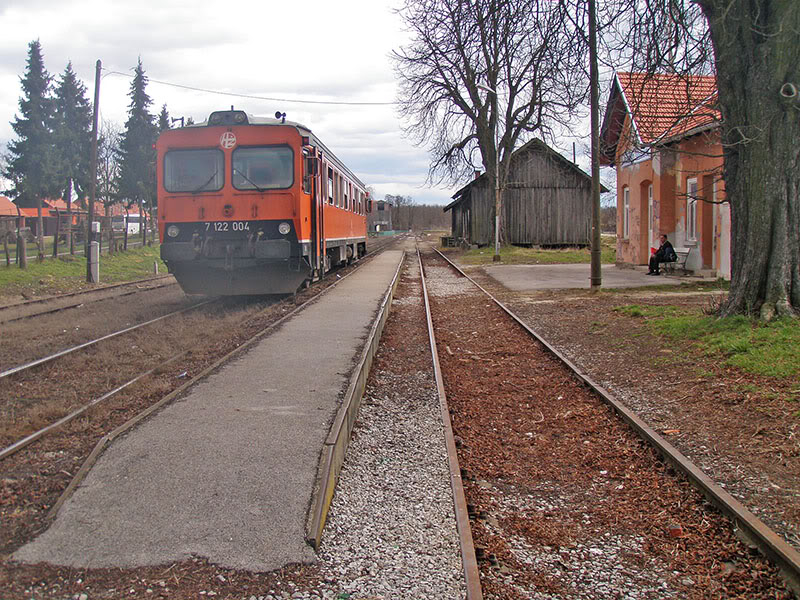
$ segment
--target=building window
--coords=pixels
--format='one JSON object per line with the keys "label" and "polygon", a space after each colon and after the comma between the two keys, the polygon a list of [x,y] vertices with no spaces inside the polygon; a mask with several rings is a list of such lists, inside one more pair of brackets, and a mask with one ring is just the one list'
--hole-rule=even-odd
{"label": "building window", "polygon": [[697,235],[697,219],[698,189],[697,178],[687,180],[687,198],[686,221],[686,239],[692,241],[696,241]]}
{"label": "building window", "polygon": [[626,186],[623,190],[622,224],[623,238],[628,240],[630,233],[630,189]]}

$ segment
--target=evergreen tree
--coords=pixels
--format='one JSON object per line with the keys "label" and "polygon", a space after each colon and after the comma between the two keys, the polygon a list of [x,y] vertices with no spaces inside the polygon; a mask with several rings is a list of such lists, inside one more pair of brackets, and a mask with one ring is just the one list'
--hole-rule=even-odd
{"label": "evergreen tree", "polygon": [[158,120],[158,133],[160,133],[171,128],[170,117],[167,108],[166,104],[164,104],[159,115]]}
{"label": "evergreen tree", "polygon": [[33,40],[29,45],[26,74],[21,79],[23,94],[19,101],[20,113],[11,123],[17,138],[8,144],[8,163],[3,175],[14,184],[9,193],[20,207],[38,207],[38,239],[40,260],[43,256],[43,235],[42,200],[59,193],[60,181],[57,177],[54,149],[52,143],[52,132],[54,109],[54,102],[50,94],[51,78],[45,69],[39,40]]}
{"label": "evergreen tree", "polygon": [[[75,189],[79,199],[84,198],[90,185],[90,158],[91,148],[92,110],[86,95],[86,87],[77,77],[69,62],[56,88],[55,107],[55,123],[54,128],[58,173],[62,188],[62,196],[67,202],[71,222],[72,205],[71,200],[71,189]],[[70,234],[70,252],[74,252],[71,233]]]}
{"label": "evergreen tree", "polygon": [[155,151],[154,146],[157,134],[157,128],[154,117],[148,110],[153,101],[146,92],[147,80],[140,57],[129,93],[131,100],[119,151],[120,175],[118,186],[119,198],[129,206],[138,205],[141,222],[142,241],[145,241],[144,205],[152,206],[155,201]]}

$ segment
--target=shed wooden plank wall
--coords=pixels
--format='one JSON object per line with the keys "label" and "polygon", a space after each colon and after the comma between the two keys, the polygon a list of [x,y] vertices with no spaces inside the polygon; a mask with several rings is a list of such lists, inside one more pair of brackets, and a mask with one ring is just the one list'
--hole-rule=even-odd
{"label": "shed wooden plank wall", "polygon": [[[590,241],[591,213],[591,184],[589,178],[549,151],[534,145],[521,151],[514,158],[506,185],[503,191],[503,224],[506,243],[541,245],[588,245]],[[495,194],[486,177],[475,181],[464,193],[462,202],[452,208],[453,235],[479,245],[493,244]],[[464,222],[467,214],[471,225],[468,232]]]}

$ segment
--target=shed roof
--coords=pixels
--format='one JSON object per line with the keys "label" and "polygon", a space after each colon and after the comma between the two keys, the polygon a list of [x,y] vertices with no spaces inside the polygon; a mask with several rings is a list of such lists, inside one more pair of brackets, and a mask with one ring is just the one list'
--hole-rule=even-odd
{"label": "shed roof", "polygon": [[616,151],[624,125],[626,116],[630,116],[635,144],[643,146],[669,143],[717,126],[722,118],[716,106],[717,90],[715,76],[656,73],[652,74],[620,72],[615,74],[600,133],[601,143],[601,164],[613,165],[616,158]]}
{"label": "shed roof", "polygon": [[[585,172],[572,162],[542,141],[535,138],[529,141],[512,153],[511,159],[514,160],[526,151],[530,150],[539,152],[547,155],[555,159],[563,168],[572,170],[591,182],[591,176]],[[486,172],[475,178],[457,191],[451,197],[455,200],[444,207],[444,213],[462,201],[462,197],[464,193],[479,181],[484,180],[487,176]],[[601,192],[607,192],[610,191],[601,184]]]}

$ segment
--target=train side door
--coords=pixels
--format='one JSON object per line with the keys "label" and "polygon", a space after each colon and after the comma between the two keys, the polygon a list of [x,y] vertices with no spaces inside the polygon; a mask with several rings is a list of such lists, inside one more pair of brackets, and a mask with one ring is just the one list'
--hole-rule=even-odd
{"label": "train side door", "polygon": [[303,148],[304,172],[304,191],[310,193],[311,230],[310,251],[310,263],[312,270],[312,280],[318,277],[320,265],[320,233],[322,224],[320,212],[320,206],[322,202],[322,196],[320,188],[319,165],[320,161],[315,148],[307,145]]}

